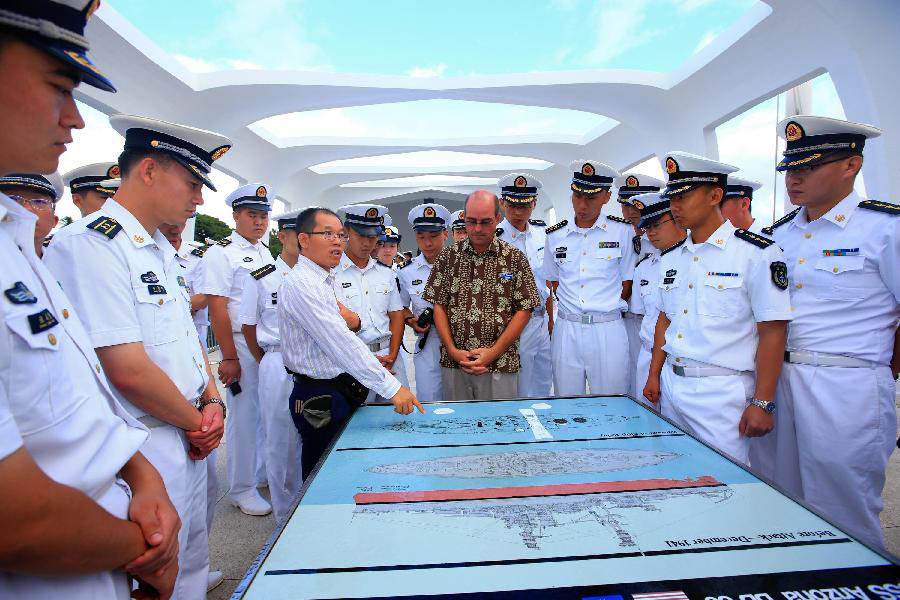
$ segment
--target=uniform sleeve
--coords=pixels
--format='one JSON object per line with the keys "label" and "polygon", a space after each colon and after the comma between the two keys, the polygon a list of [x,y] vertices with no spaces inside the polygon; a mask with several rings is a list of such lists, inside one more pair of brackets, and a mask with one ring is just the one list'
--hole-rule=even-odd
{"label": "uniform sleeve", "polygon": [[404,276],[398,274],[397,281],[398,279],[399,287],[400,301],[403,307],[411,308],[411,297],[407,286],[406,279]]}
{"label": "uniform sleeve", "polygon": [[452,276],[451,269],[451,263],[452,247],[441,251],[436,260],[423,292],[423,300],[436,304],[440,304],[445,306],[449,304],[451,280]]}
{"label": "uniform sleeve", "polygon": [[203,269],[202,278],[199,282],[199,287],[196,293],[227,297],[232,287],[234,274],[224,250],[221,246],[213,245],[202,257]]}
{"label": "uniform sleeve", "polygon": [[190,273],[188,280],[191,295],[193,295],[202,293],[199,290],[203,283],[205,275],[205,261],[201,258],[196,261]]}
{"label": "uniform sleeve", "polygon": [[535,284],[535,279],[526,256],[517,249],[512,264],[515,274],[515,282],[516,286],[512,304],[514,311],[525,310],[531,310],[540,305],[541,299]]}
{"label": "uniform sleeve", "polygon": [[393,274],[392,279],[391,290],[389,299],[388,312],[399,311],[403,309],[404,305],[401,298],[399,279]]}
{"label": "uniform sleeve", "polygon": [[557,265],[555,261],[555,249],[548,236],[545,242],[544,253],[544,258],[542,268],[542,275],[546,281],[559,281]]}
{"label": "uniform sleeve", "polygon": [[633,230],[630,226],[626,226],[627,230],[623,235],[624,240],[622,244],[624,248],[620,265],[620,274],[622,281],[628,281],[633,280],[638,257],[638,255],[634,250],[632,239]]}
{"label": "uniform sleeve", "polygon": [[634,268],[634,283],[629,301],[629,311],[635,314],[644,315],[646,312],[641,292],[642,287],[649,287],[650,283],[648,282],[647,286],[640,286],[641,279],[647,279],[646,275],[646,269],[642,266],[647,262],[645,261]]}
{"label": "uniform sleeve", "polygon": [[259,307],[259,289],[261,283],[248,274],[244,273],[238,275],[242,291],[242,295],[240,300],[239,317],[239,321],[241,325],[257,325],[260,312]]}
{"label": "uniform sleeve", "polygon": [[[793,319],[790,307],[790,297],[786,284],[786,266],[785,259],[778,245],[773,244],[754,255],[746,279],[752,312],[756,322],[784,320],[789,320]],[[784,289],[779,287],[780,281],[785,285]]]}
{"label": "uniform sleeve", "polygon": [[92,344],[96,348],[143,341],[137,310],[137,299],[133,288],[128,265],[116,247],[115,241],[99,235],[85,233],[70,236],[55,242],[45,253],[43,261],[57,279],[79,314],[91,338]]}
{"label": "uniform sleeve", "polygon": [[386,370],[358,337],[348,329],[331,298],[302,286],[302,281],[284,281],[280,288],[279,313],[280,319],[289,319],[297,322],[327,356],[340,368],[354,377],[367,388],[386,398],[392,398],[401,387],[400,382]]}
{"label": "uniform sleeve", "polygon": [[[23,441],[9,406],[6,388],[5,384],[0,386],[0,459],[4,459],[19,448],[23,446]],[[7,331],[6,335],[10,335]]]}
{"label": "uniform sleeve", "polygon": [[887,242],[880,252],[879,258],[879,274],[888,290],[891,292],[896,302],[900,302],[900,216],[891,217],[892,227],[887,237]]}

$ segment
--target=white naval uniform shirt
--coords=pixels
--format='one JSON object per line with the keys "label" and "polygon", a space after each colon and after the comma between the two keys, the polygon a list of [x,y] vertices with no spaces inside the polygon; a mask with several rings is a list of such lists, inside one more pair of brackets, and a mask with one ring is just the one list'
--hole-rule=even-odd
{"label": "white naval uniform shirt", "polygon": [[547,235],[544,253],[543,269],[546,280],[559,282],[556,294],[560,309],[573,313],[599,312],[603,313],[626,309],[628,304],[621,298],[622,282],[631,279],[636,258],[632,244],[633,228],[629,225],[610,220],[601,214],[593,225],[587,229],[576,227],[573,221]]}
{"label": "white naval uniform shirt", "polygon": [[391,334],[389,326],[390,322],[388,312],[399,311],[403,308],[395,274],[390,268],[371,258],[364,269],[359,268],[343,253],[339,265],[333,269],[335,291],[339,300],[349,309],[359,315],[361,322],[360,330],[356,334],[364,343],[368,344],[389,339]]}
{"label": "white naval uniform shirt", "polygon": [[639,262],[634,271],[633,290],[630,301],[630,312],[643,316],[639,333],[642,347],[647,350],[652,350],[654,340],[656,323],[660,312],[658,302],[659,298],[658,289],[660,278],[660,252],[654,248],[654,252],[648,255]]}
{"label": "white naval uniform shirt", "polygon": [[[233,332],[240,332],[239,312],[242,290],[243,275],[274,262],[269,249],[260,242],[252,244],[235,231],[224,240],[210,247],[204,255],[204,273],[203,280],[197,293],[228,297],[227,308]],[[221,244],[227,242],[226,246]]]}
{"label": "white naval uniform shirt", "polygon": [[[184,268],[183,274],[188,285],[189,296],[193,296],[199,293],[198,289],[203,280],[204,274],[204,264],[202,260],[202,250],[198,256],[199,248],[194,248],[182,242],[181,246],[176,255],[176,260],[180,266]],[[204,327],[209,325],[208,308],[205,307],[193,314],[193,321],[196,327]],[[205,344],[207,340],[201,340]]]}
{"label": "white naval uniform shirt", "polygon": [[257,341],[260,347],[267,352],[280,346],[280,340],[277,308],[278,302],[278,291],[282,282],[291,269],[280,256],[275,260],[274,269],[269,269],[257,279],[252,273],[246,275],[240,307],[240,325],[255,325]]}
{"label": "white naval uniform shirt", "polygon": [[[173,382],[187,401],[197,399],[208,383],[206,364],[190,313],[190,297],[182,270],[175,259],[175,249],[158,230],[151,236],[130,212],[113,199],[108,199],[99,211],[64,228],[54,237],[54,250],[45,253],[44,260],[82,315],[95,348],[131,343],[142,343],[148,356]],[[136,417],[145,416],[145,412],[129,402],[115,389],[118,400]],[[110,231],[109,236],[100,231]]]}
{"label": "white naval uniform shirt", "polygon": [[399,391],[401,384],[378,360],[358,336],[349,330],[339,311],[333,274],[301,254],[296,265],[285,278],[279,291],[278,313],[284,365],[291,370],[317,379],[330,379],[344,372],[349,373],[363,385],[382,397],[391,398]]}
{"label": "white naval uniform shirt", "polygon": [[861,199],[854,191],[821,218],[809,223],[805,207],[792,220],[774,229],[774,238],[783,249],[788,269],[791,301],[794,319],[788,330],[787,348],[794,350],[814,351],[850,356],[886,365],[890,363],[900,310],[900,217],[859,207]]}
{"label": "white naval uniform shirt", "polygon": [[771,238],[771,236],[766,236],[762,231],[763,227],[762,222],[758,219],[754,219],[747,231],[760,235]]}
{"label": "white naval uniform shirt", "polygon": [[538,308],[543,309],[550,292],[543,273],[544,252],[546,239],[545,226],[528,223],[524,232],[515,229],[505,218],[498,227],[504,231],[497,238],[510,244],[525,254],[534,275],[536,286],[542,303]]}
{"label": "white naval uniform shirt", "polygon": [[[53,480],[81,491],[119,518],[127,518],[128,497],[124,488],[115,485],[117,474],[139,449],[148,436],[147,429],[127,413],[115,398],[89,338],[75,310],[51,273],[35,254],[33,239],[36,217],[4,195],[0,194],[0,287],[0,321],[4,326],[0,327],[0,460],[23,446],[41,470]],[[55,578],[0,573],[0,598],[21,598],[24,588],[42,598],[44,592],[64,597],[95,597],[94,576]]]}
{"label": "white naval uniform shirt", "polygon": [[659,306],[671,322],[666,332],[664,350],[672,357],[682,357],[738,371],[754,371],[758,337],[756,323],[791,319],[789,294],[774,283],[772,263],[785,262],[781,250],[773,243],[764,249],[735,236],[736,228],[726,220],[704,243],[696,244],[691,240],[690,232],[683,243],[664,252],[660,260]]}
{"label": "white naval uniform shirt", "polygon": [[433,303],[423,300],[422,295],[433,266],[426,261],[424,254],[419,254],[407,265],[399,269],[397,275],[400,286],[400,294],[401,304],[405,307],[409,307],[414,316],[418,317],[426,308],[433,308]]}

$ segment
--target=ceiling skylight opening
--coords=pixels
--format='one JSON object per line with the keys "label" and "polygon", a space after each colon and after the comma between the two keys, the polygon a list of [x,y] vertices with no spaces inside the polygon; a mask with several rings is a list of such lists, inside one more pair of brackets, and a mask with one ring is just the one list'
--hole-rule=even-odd
{"label": "ceiling skylight opening", "polygon": [[342,184],[338,187],[345,188],[403,188],[412,187],[416,188],[433,187],[484,186],[495,186],[499,178],[444,175],[423,175],[418,176],[354,182]]}
{"label": "ceiling skylight opening", "polygon": [[416,152],[387,154],[330,161],[312,166],[310,170],[318,174],[355,173],[391,173],[452,172],[489,171],[496,170],[510,171],[521,170],[541,170],[551,167],[552,163],[542,160],[526,157],[447,151],[430,150]]}

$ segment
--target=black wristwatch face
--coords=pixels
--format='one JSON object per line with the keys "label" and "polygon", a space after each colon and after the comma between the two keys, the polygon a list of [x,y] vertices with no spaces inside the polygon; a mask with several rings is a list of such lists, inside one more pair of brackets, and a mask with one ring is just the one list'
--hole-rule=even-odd
{"label": "black wristwatch face", "polygon": [[764,410],[769,414],[773,414],[775,411],[776,405],[774,401],[767,402]]}

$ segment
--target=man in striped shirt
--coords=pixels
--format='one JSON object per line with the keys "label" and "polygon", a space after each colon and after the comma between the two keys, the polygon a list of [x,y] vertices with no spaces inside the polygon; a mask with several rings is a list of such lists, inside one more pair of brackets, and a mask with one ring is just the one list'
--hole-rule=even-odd
{"label": "man in striped shirt", "polygon": [[414,407],[424,414],[424,410],[414,395],[397,380],[374,356],[351,329],[360,327],[359,322],[349,323],[345,320],[347,311],[338,303],[333,286],[334,276],[330,270],[339,264],[347,238],[343,225],[335,213],[325,208],[308,208],[298,215],[296,228],[301,251],[296,266],[285,279],[281,288],[278,309],[284,364],[294,376],[294,387],[290,399],[290,410],[302,442],[302,470],[304,479],[310,474],[334,436],[364,400],[369,389],[392,401],[396,412],[406,415],[411,413]]}

